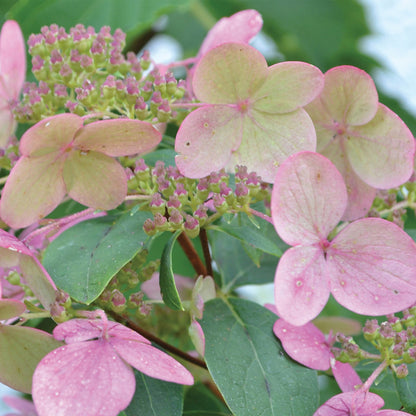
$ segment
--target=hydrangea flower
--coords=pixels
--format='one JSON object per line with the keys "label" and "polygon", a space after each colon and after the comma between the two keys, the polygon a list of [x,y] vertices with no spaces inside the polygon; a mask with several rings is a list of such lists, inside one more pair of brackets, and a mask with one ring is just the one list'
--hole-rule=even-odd
{"label": "hydrangea flower", "polygon": [[275,276],[275,302],[278,315],[291,324],[299,326],[305,324],[318,315],[325,305],[331,292],[340,304],[357,313],[369,315],[382,315],[396,312],[413,305],[416,294],[416,244],[405,232],[393,223],[377,218],[367,218],[355,221],[346,226],[334,238],[332,233],[342,217],[347,205],[347,191],[342,177],[333,164],[322,155],[311,152],[301,152],[288,158],[278,169],[272,193],[271,206],[272,219],[276,230],[282,239],[292,247],[285,252],[279,261]]}
{"label": "hydrangea flower", "polygon": [[[49,310],[51,306],[55,301],[56,293],[56,287],[54,283],[47,272],[38,260],[25,244],[16,237],[5,231],[0,229],[0,267],[6,270],[19,270],[24,278],[26,283],[45,309]],[[2,293],[0,285],[0,294]]]}
{"label": "hydrangea flower", "polygon": [[58,325],[52,333],[57,340],[64,340],[67,344],[53,351],[42,359],[34,373],[32,394],[39,416],[61,415],[82,416],[115,416],[129,405],[135,391],[135,378],[131,365],[145,374],[162,380],[189,385],[193,384],[193,377],[185,368],[170,356],[156,348],[144,337],[118,323],[108,321],[104,313],[96,311],[102,319],[74,319]]}
{"label": "hydrangea flower", "polygon": [[8,406],[14,409],[20,413],[8,413],[4,416],[38,416],[34,404],[30,401],[20,397],[10,396],[6,396],[2,399]]}
{"label": "hydrangea flower", "polygon": [[393,416],[411,416],[409,413],[396,410],[379,410],[384,404],[384,400],[379,396],[373,393],[360,391],[355,392],[350,392],[339,394],[331,398],[320,407],[314,414],[314,416]]}
{"label": "hydrangea flower", "polygon": [[10,137],[14,132],[16,125],[11,108],[12,105],[18,98],[24,82],[26,74],[26,61],[25,42],[20,28],[17,22],[8,19],[3,25],[0,35],[0,148],[5,147]]}
{"label": "hydrangea flower", "polygon": [[323,86],[323,76],[319,69],[309,64],[298,62],[283,62],[268,67],[265,58],[257,50],[246,44],[240,43],[226,43],[212,49],[204,55],[196,67],[193,82],[193,87],[196,98],[203,103],[201,107],[190,113],[181,124],[176,137],[175,148],[179,154],[176,158],[176,164],[183,175],[192,178],[200,178],[225,167],[232,171],[236,165],[244,165],[251,171],[256,171],[264,181],[272,182],[279,164],[288,156],[301,150],[316,150],[316,137],[314,127],[308,115],[301,107],[312,101],[320,92]]}
{"label": "hydrangea flower", "polygon": [[378,95],[373,81],[367,73],[355,67],[349,66],[338,66],[325,72],[325,85],[319,97],[305,107],[315,125],[317,136],[317,151],[329,158],[343,175],[349,195],[349,203],[343,217],[346,221],[362,217],[367,213],[375,196],[375,188],[386,189],[396,187],[407,181],[412,174],[415,146],[414,139],[410,131],[398,116],[378,101]]}
{"label": "hydrangea flower", "polygon": [[12,170],[3,190],[0,208],[0,215],[7,224],[14,228],[26,227],[44,217],[59,205],[66,193],[72,198],[82,204],[93,208],[107,210],[115,208],[123,202],[127,192],[127,177],[123,168],[113,157],[137,154],[151,149],[161,141],[161,135],[151,124],[137,120],[121,119],[97,121],[84,126],[82,118],[74,114],[61,114],[44,119],[25,132],[21,140],[19,149],[22,156]]}

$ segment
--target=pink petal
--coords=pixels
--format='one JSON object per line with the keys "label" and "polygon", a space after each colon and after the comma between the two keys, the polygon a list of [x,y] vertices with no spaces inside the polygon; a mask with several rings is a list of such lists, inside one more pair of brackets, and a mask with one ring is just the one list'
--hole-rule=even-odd
{"label": "pink petal", "polygon": [[70,197],[84,205],[94,208],[105,210],[114,209],[122,203],[127,193],[127,179],[125,171],[117,161],[110,157],[102,153],[91,151],[81,151],[73,149],[69,154],[65,162],[63,172],[63,177],[67,191]]}
{"label": "pink petal", "polygon": [[367,214],[371,207],[376,194],[376,189],[363,182],[353,169],[344,151],[339,139],[335,139],[321,152],[324,156],[331,160],[342,175],[345,183],[348,195],[348,202],[347,207],[341,219],[345,221],[350,221],[364,217]]}
{"label": "pink petal", "polygon": [[14,119],[13,113],[11,111],[8,104],[3,102],[2,98],[0,96],[0,148],[5,148],[8,143],[9,139],[13,134],[17,125]]}
{"label": "pink petal", "polygon": [[22,155],[27,156],[41,156],[51,152],[55,152],[60,149],[63,149],[71,143],[76,132],[81,128],[83,123],[82,118],[74,114],[59,114],[40,121],[25,132],[21,140],[19,149]]}
{"label": "pink petal", "polygon": [[19,316],[23,313],[24,313],[26,309],[26,305],[20,301],[4,299],[0,299],[0,320],[6,320],[15,317]]}
{"label": "pink petal", "polygon": [[288,158],[278,169],[272,193],[271,208],[273,222],[277,232],[284,241],[290,245],[307,244],[325,240],[330,232],[338,223],[344,212],[347,201],[347,192],[341,175],[330,161],[321,155],[310,152],[300,152]]}
{"label": "pink petal", "polygon": [[313,369],[325,371],[330,368],[330,361],[331,355],[330,348],[323,333],[310,322],[302,326],[294,326],[286,322],[282,319],[278,319],[274,325],[273,330],[274,334],[279,338],[287,354],[296,361],[308,367]]}
{"label": "pink petal", "polygon": [[16,326],[0,325],[0,382],[19,391],[30,393],[32,389],[32,379],[33,373],[40,360],[51,351],[62,344],[55,340],[50,334],[30,327]]}
{"label": "pink petal", "polygon": [[243,120],[243,128],[241,144],[233,153],[231,159],[227,165],[227,170],[233,172],[236,165],[243,165],[247,167],[249,171],[255,171],[266,182],[273,182],[279,165],[291,155],[300,151],[309,150],[314,152],[316,144],[316,138],[314,129],[309,117],[303,109],[298,110],[287,114],[268,114],[253,109],[247,113]]}
{"label": "pink petal", "polygon": [[271,114],[290,112],[309,103],[319,95],[322,90],[324,83],[324,77],[321,71],[315,66],[301,62],[282,62],[269,67],[266,80],[253,95],[252,98],[255,102],[254,106],[256,110],[265,112]]}
{"label": "pink petal", "polygon": [[333,374],[342,392],[352,392],[356,391],[356,387],[362,385],[362,382],[360,378],[353,368],[349,363],[343,363],[339,361],[338,362],[333,356],[330,360],[330,362]]}
{"label": "pink petal", "polygon": [[190,372],[172,357],[149,344],[135,341],[128,339],[110,338],[109,342],[123,359],[136,369],[151,377],[167,381],[181,384],[192,385],[194,381]]}
{"label": "pink petal", "polygon": [[119,323],[113,322],[108,322],[108,333],[111,337],[120,339],[125,340],[129,340],[143,343],[151,345],[151,342],[146,338],[131,329],[130,329]]}
{"label": "pink petal", "polygon": [[13,99],[17,99],[24,82],[26,74],[26,61],[25,42],[20,28],[17,22],[12,20],[8,20],[3,25],[0,35],[0,95],[4,95],[8,98]]}
{"label": "pink petal", "polygon": [[333,121],[345,125],[362,125],[368,122],[373,118],[377,111],[378,101],[378,96],[374,82],[367,73],[355,67],[346,65],[332,68],[325,73],[325,83],[324,88],[318,100],[321,100],[324,108],[331,114]]}
{"label": "pink petal", "polygon": [[377,218],[366,218],[352,223],[345,228],[335,237],[327,251],[327,259],[328,273],[331,278],[331,291],[338,302],[347,308],[359,314],[372,315],[384,315],[400,311],[414,304],[416,296],[416,244],[405,232],[393,223]]}
{"label": "pink petal", "polygon": [[348,157],[352,167],[359,177],[368,184],[376,188],[386,189],[398,186],[407,181],[413,172],[415,145],[415,141],[411,132],[399,117],[385,106],[380,104],[376,115],[370,122],[353,130],[345,142],[345,146]]}
{"label": "pink petal", "polygon": [[227,43],[210,50],[207,54],[203,56],[196,68],[193,80],[193,86],[195,94],[200,101],[213,104],[236,104],[250,98],[258,88],[265,81],[267,74],[267,62],[261,53],[249,45],[241,43]]}
{"label": "pink petal", "polygon": [[201,326],[198,321],[197,321],[193,319],[190,326],[189,327],[188,332],[192,342],[194,345],[197,352],[203,357],[205,354],[205,336]]}
{"label": "pink petal", "polygon": [[243,122],[240,114],[236,109],[226,106],[206,106],[190,113],[183,122],[177,133],[175,145],[175,149],[179,154],[176,158],[176,164],[181,173],[185,176],[192,178],[200,178],[208,175],[212,172],[224,168],[227,164],[233,151],[239,146],[241,139]]}
{"label": "pink petal", "polygon": [[135,378],[132,370],[117,354],[108,342],[101,340],[65,345],[53,351],[41,360],[33,376],[33,399],[40,416],[60,415],[65,416],[117,416],[119,412],[126,408],[134,395],[135,387]]}
{"label": "pink petal", "polygon": [[21,228],[26,227],[40,220],[52,211],[62,200],[65,194],[65,187],[62,178],[63,159],[56,153],[49,153],[42,156],[34,158],[26,157],[22,157],[13,168],[2,192],[0,211],[1,218],[12,228]]}
{"label": "pink petal", "polygon": [[376,411],[384,405],[384,400],[378,395],[368,392],[356,391],[358,392],[350,392],[338,394],[327,401],[315,412],[313,416],[348,416],[352,415],[357,416],[372,416],[380,413]]}
{"label": "pink petal", "polygon": [[211,49],[223,43],[234,42],[248,43],[261,29],[263,22],[261,15],[255,10],[245,10],[238,12],[229,17],[225,17],[219,20],[210,30],[204,40],[198,53],[198,56],[202,56]]}
{"label": "pink petal", "polygon": [[100,152],[112,157],[132,155],[149,151],[156,146],[161,140],[161,134],[149,123],[137,120],[121,119],[104,120],[91,123],[79,130],[75,136],[74,145],[78,150],[85,151],[90,150]]}
{"label": "pink petal", "polygon": [[[21,397],[13,396],[5,396],[1,398],[8,406],[19,411],[19,415],[23,416],[38,416],[34,405],[32,401],[27,400]],[[4,416],[19,416],[14,414],[8,414]]]}
{"label": "pink petal", "polygon": [[329,283],[329,276],[326,270],[326,264],[323,253],[321,249],[313,246],[299,246],[291,248],[285,252],[279,261],[275,276],[275,303],[278,315],[290,324],[298,326],[304,325],[317,316],[321,311],[325,305],[329,297],[330,292]]}

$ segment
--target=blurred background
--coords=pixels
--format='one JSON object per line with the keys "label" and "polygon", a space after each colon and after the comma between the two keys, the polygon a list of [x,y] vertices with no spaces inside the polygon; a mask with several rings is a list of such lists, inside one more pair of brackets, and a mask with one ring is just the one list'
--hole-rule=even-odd
{"label": "blurred background", "polygon": [[[138,52],[144,48],[150,49],[154,59],[159,62],[169,62],[195,56],[207,32],[219,18],[230,15],[240,10],[254,8],[263,15],[264,23],[262,32],[252,45],[261,50],[271,64],[284,60],[301,60],[316,65],[324,72],[334,66],[347,64],[359,67],[370,73],[375,80],[381,100],[402,118],[415,135],[416,131],[416,3],[412,0],[291,0],[171,0],[38,0],[0,0],[0,25],[7,19],[16,19],[21,26],[26,40],[31,33],[38,33],[43,25],[55,23],[68,29],[78,23],[94,26],[96,30],[105,25],[111,26],[112,30],[120,28],[127,33],[127,50]],[[271,286],[266,285],[256,289],[248,288],[244,292],[247,297],[273,302]],[[0,415],[11,414],[12,410],[0,401]],[[5,387],[0,385],[0,398],[11,392]],[[28,66],[28,80],[32,79]]]}

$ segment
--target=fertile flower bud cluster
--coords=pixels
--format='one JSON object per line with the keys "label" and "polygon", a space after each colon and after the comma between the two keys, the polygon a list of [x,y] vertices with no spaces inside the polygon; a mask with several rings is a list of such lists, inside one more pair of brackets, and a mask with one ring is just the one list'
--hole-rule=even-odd
{"label": "fertile flower bud cluster", "polygon": [[34,122],[65,110],[82,116],[90,112],[99,113],[111,117],[126,116],[133,119],[160,122],[173,121],[177,116],[177,112],[171,110],[171,103],[183,97],[185,90],[183,81],[178,83],[170,71],[161,75],[156,67],[145,75],[144,73],[151,65],[150,55],[145,50],[140,59],[131,51],[125,57],[122,52],[125,45],[125,34],[118,28],[112,35],[109,27],[103,27],[97,34],[92,26],[87,28],[80,24],[67,33],[64,28],[56,25],[44,26],[39,34],[30,36],[28,43],[32,58],[33,72],[39,83],[26,83],[23,89],[23,98],[15,109],[16,116],[19,122]]}
{"label": "fertile flower bud cluster", "polygon": [[387,315],[387,321],[380,323],[375,319],[368,320],[363,328],[363,332],[364,338],[372,344],[379,352],[379,354],[373,354],[366,351],[359,347],[355,342],[352,337],[348,337],[342,334],[337,334],[336,340],[341,344],[341,348],[333,348],[332,350],[337,360],[346,363],[356,363],[362,360],[369,359],[381,362],[386,362],[395,373],[398,378],[403,378],[407,376],[408,372],[407,365],[416,362],[416,306],[403,310],[401,318],[393,314]]}
{"label": "fertile flower bud cluster", "polygon": [[[269,195],[268,185],[262,182],[260,177],[254,172],[248,172],[246,167],[237,165],[235,175],[229,175],[223,170],[212,173],[208,176],[198,180],[184,177],[175,166],[165,166],[164,162],[158,161],[153,169],[148,168],[142,159],[135,164],[134,175],[130,180],[130,188],[134,187],[139,193],[151,195],[151,199],[148,204],[150,211],[154,214],[154,219],[145,220],[144,229],[148,235],[153,235],[161,231],[175,231],[180,229],[192,238],[198,236],[200,228],[212,222],[227,212],[250,212],[250,204],[267,199]],[[213,211],[210,216],[208,211]]]}

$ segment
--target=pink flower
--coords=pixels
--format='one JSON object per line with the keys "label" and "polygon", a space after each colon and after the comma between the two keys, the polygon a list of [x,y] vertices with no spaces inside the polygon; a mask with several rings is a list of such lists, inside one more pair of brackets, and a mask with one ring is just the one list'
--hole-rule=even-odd
{"label": "pink flower", "polygon": [[416,294],[416,244],[405,232],[393,223],[377,218],[365,218],[349,224],[333,237],[334,229],[342,217],[347,205],[347,193],[342,176],[331,162],[323,156],[313,152],[302,152],[288,158],[278,169],[272,193],[271,209],[274,226],[281,238],[288,244],[294,246],[285,252],[279,262],[275,277],[275,302],[278,315],[293,325],[303,325],[318,315],[325,305],[331,292],[340,304],[357,313],[369,315],[382,315],[396,312],[413,305]]}
{"label": "pink flower", "polygon": [[412,416],[408,413],[396,410],[379,410],[384,404],[384,400],[379,396],[373,393],[360,391],[355,392],[349,392],[340,394],[333,397],[323,404],[314,414],[314,416],[396,416]]}
{"label": "pink flower", "polygon": [[[48,311],[55,300],[55,296],[56,287],[49,275],[39,261],[24,243],[14,236],[0,229],[0,267],[6,270],[13,270],[18,269],[24,278],[26,283],[30,288],[36,297]],[[0,293],[1,295],[1,286]]]}
{"label": "pink flower", "polygon": [[3,26],[0,35],[0,148],[5,147],[9,138],[13,134],[16,127],[13,114],[11,110],[11,106],[18,98],[24,82],[26,74],[26,63],[25,42],[20,28],[17,22],[8,19]]}
{"label": "pink flower", "polygon": [[20,412],[18,413],[9,413],[4,416],[38,416],[34,404],[30,401],[20,397],[8,396],[4,396],[3,400],[6,404],[12,408]]}
{"label": "pink flower", "polygon": [[23,135],[19,147],[22,156],[12,170],[3,190],[0,208],[0,215],[7,224],[14,228],[20,228],[28,226],[44,217],[59,205],[66,193],[75,200],[91,208],[107,210],[115,208],[123,202],[127,192],[127,179],[124,169],[113,157],[137,154],[153,148],[161,139],[160,133],[149,123],[136,120],[121,119],[97,121],[84,126],[82,118],[74,114],[60,114],[40,121]]}
{"label": "pink flower", "polygon": [[330,347],[335,343],[335,339],[330,333],[327,340],[321,331],[314,325],[310,322],[302,326],[294,326],[286,322],[282,319],[278,319],[274,325],[273,331],[280,340],[287,354],[296,361],[312,369],[325,371],[331,368],[334,376],[339,386],[343,392],[354,391],[356,386],[362,384],[362,382],[357,374],[350,364],[336,361]]}
{"label": "pink flower", "polygon": [[410,131],[397,115],[379,102],[375,85],[370,76],[360,69],[350,66],[340,66],[331,69],[325,73],[325,85],[319,97],[305,107],[315,124],[317,135],[317,151],[330,159],[342,174],[348,189],[349,202],[343,217],[346,221],[362,217],[368,212],[375,195],[375,188],[386,189],[396,187],[407,181],[413,172],[413,159],[415,148],[414,139]]}
{"label": "pink flower", "polygon": [[255,10],[250,9],[240,11],[229,17],[223,17],[210,29],[201,46],[197,56],[199,59],[210,50],[224,43],[234,42],[239,43],[249,43],[252,38],[261,30],[263,23],[262,16]]}
{"label": "pink flower", "polygon": [[184,367],[171,357],[153,346],[147,339],[118,323],[108,321],[104,313],[100,311],[101,320],[93,319],[74,319],[58,325],[53,332],[56,339],[63,340],[68,344],[50,352],[39,364],[34,374],[32,392],[36,408],[40,416],[60,415],[83,416],[115,416],[129,405],[135,391],[135,377],[130,365],[149,376],[172,382],[193,385],[193,377]]}
{"label": "pink flower", "polygon": [[205,54],[197,65],[193,80],[193,87],[196,98],[202,102],[202,106],[187,116],[178,131],[175,146],[177,152],[176,163],[182,174],[187,177],[200,178],[223,168],[234,170],[235,165],[244,165],[251,171],[256,171],[264,181],[272,182],[279,164],[288,156],[301,150],[315,150],[316,138],[314,127],[308,115],[301,107],[312,101],[321,91],[323,84],[323,77],[319,69],[309,64],[298,62],[284,62],[268,67],[265,58],[257,50],[246,44],[240,43],[227,43],[216,47]]}

